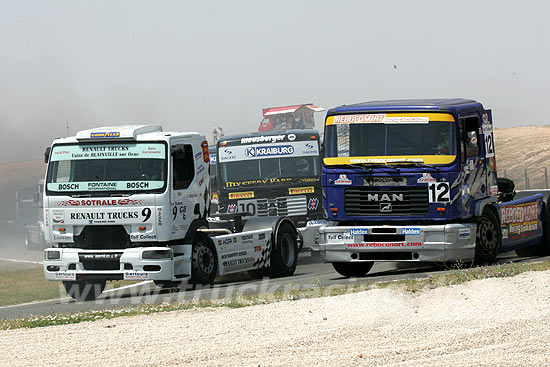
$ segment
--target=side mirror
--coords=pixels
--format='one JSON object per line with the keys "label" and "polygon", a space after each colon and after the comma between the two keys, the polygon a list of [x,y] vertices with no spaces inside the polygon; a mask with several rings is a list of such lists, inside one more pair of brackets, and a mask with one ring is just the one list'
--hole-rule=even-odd
{"label": "side mirror", "polygon": [[47,147],[44,153],[44,163],[48,163],[51,150],[51,147]]}

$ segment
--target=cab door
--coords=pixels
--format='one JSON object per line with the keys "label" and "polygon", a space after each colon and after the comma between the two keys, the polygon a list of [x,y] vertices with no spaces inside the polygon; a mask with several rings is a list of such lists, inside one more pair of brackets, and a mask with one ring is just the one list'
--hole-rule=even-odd
{"label": "cab door", "polygon": [[473,215],[475,208],[475,200],[488,196],[487,181],[488,172],[484,152],[483,137],[481,133],[481,115],[478,111],[460,114],[459,119],[461,155],[461,166],[462,170],[460,184],[461,196],[460,194],[461,206],[461,210],[464,215]]}
{"label": "cab door", "polygon": [[192,220],[193,202],[193,197],[191,188],[195,177],[194,152],[191,144],[182,140],[174,140],[171,144],[170,184],[171,218],[172,226],[171,231],[173,239],[179,239],[184,238],[190,226]]}

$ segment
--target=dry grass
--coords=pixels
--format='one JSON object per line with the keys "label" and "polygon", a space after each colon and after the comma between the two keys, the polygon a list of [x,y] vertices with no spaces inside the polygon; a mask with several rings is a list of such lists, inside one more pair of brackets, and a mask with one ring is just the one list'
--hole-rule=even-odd
{"label": "dry grass", "polygon": [[10,305],[42,300],[58,298],[65,293],[60,282],[51,282],[45,280],[44,275],[43,266],[38,264],[17,263],[0,261],[0,306]]}

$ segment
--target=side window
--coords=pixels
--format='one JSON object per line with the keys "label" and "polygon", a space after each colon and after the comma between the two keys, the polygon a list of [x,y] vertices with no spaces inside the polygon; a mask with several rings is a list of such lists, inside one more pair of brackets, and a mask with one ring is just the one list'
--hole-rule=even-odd
{"label": "side window", "polygon": [[462,134],[461,140],[462,150],[462,161],[464,162],[467,158],[476,157],[480,155],[480,151],[479,128],[479,120],[477,116],[472,117],[462,118],[460,120],[460,127]]}
{"label": "side window", "polygon": [[192,145],[176,145],[172,147],[173,155],[172,153],[173,179],[173,189],[178,190],[185,189],[189,187],[194,177],[194,163]]}

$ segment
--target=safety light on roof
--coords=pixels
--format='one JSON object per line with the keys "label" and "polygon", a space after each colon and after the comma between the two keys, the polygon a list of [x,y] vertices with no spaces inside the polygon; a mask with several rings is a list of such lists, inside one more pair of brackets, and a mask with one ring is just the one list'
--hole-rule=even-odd
{"label": "safety light on roof", "polygon": [[221,141],[220,146],[227,146],[227,142],[222,142]]}
{"label": "safety light on roof", "polygon": [[209,163],[210,159],[209,158],[209,152],[208,145],[207,141],[203,141],[201,144],[202,149],[203,153],[203,159],[205,163]]}

